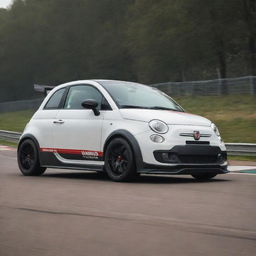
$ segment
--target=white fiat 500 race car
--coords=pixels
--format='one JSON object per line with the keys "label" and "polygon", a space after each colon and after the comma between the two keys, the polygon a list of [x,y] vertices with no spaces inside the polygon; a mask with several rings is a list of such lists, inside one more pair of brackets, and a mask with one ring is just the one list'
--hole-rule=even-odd
{"label": "white fiat 500 race car", "polygon": [[198,179],[209,179],[219,174],[227,173],[227,155],[225,146],[215,125],[207,119],[197,115],[187,113],[174,100],[164,93],[154,88],[137,83],[111,80],[81,80],[60,85],[51,90],[26,127],[20,139],[18,147],[18,164],[21,171],[24,175],[42,175],[47,168],[63,168],[100,171],[106,172],[113,181],[122,181],[132,179],[139,173],[170,174],[189,174]]}

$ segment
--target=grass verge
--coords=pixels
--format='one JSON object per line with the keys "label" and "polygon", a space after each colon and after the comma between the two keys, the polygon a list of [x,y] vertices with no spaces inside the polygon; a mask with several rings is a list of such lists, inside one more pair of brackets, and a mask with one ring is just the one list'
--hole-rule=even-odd
{"label": "grass verge", "polygon": [[[175,100],[189,112],[203,116],[214,122],[218,127],[225,142],[233,142],[256,143],[256,96],[248,95],[229,95],[227,96],[193,96],[175,97]],[[0,115],[0,129],[14,131],[22,132],[26,124],[33,115],[34,111],[17,111],[19,112],[4,113]]]}
{"label": "grass verge", "polygon": [[15,147],[17,147],[18,144],[14,142],[10,142],[5,140],[0,139],[0,145],[10,146]]}
{"label": "grass verge", "polygon": [[21,111],[5,113],[1,113],[0,116],[0,130],[5,130],[21,132],[23,131],[27,123],[31,118],[35,111],[29,110],[25,111]]}
{"label": "grass verge", "polygon": [[217,125],[220,131],[222,137],[225,142],[233,142],[256,143],[256,96],[248,95],[229,95],[227,96],[205,96],[191,97],[187,96],[183,97],[176,97],[175,99],[179,103],[189,112],[203,116],[209,119]]}
{"label": "grass verge", "polygon": [[251,161],[256,162],[256,156],[228,156],[228,160],[232,160],[243,161]]}

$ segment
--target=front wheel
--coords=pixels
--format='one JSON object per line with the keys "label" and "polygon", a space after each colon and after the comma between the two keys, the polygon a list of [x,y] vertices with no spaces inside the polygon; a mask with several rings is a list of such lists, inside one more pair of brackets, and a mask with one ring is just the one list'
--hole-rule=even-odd
{"label": "front wheel", "polygon": [[212,173],[205,173],[201,174],[192,174],[192,178],[193,177],[198,180],[204,181],[209,180],[216,176],[218,174]]}
{"label": "front wheel", "polygon": [[37,148],[35,144],[32,140],[28,139],[27,139],[22,142],[21,143],[18,149],[18,157],[17,155],[19,168],[23,175],[28,176],[37,176],[42,175],[45,171],[47,169],[40,166],[38,151]]}
{"label": "front wheel", "polygon": [[127,141],[125,139],[121,138],[114,138],[109,144],[107,147],[105,155],[105,168],[108,175],[113,181],[125,181],[133,179],[136,177],[136,167],[133,154],[131,147]]}

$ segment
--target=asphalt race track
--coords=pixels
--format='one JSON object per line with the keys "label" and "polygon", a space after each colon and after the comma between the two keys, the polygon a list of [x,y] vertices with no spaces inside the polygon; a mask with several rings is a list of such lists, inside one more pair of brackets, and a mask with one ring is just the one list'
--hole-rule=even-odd
{"label": "asphalt race track", "polygon": [[133,183],[115,183],[110,181],[103,175],[77,171],[58,170],[50,169],[41,177],[25,177],[20,174],[16,162],[16,151],[0,151],[0,256],[39,256],[108,255],[113,256],[138,255],[153,256],[166,255],[186,255],[207,256],[212,255],[245,256],[256,255],[256,175],[251,174],[229,174],[220,176],[209,182],[197,182],[189,176],[143,176],[137,181]]}

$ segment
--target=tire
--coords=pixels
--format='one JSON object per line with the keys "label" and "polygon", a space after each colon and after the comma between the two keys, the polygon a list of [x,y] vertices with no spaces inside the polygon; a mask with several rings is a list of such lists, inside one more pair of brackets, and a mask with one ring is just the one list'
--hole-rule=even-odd
{"label": "tire", "polygon": [[43,174],[45,171],[47,169],[40,166],[38,150],[35,144],[32,140],[28,139],[25,139],[20,145],[18,149],[18,157],[17,155],[19,168],[23,175],[28,176],[39,176]]}
{"label": "tire", "polygon": [[136,168],[133,152],[131,147],[127,141],[125,139],[121,138],[114,138],[109,144],[106,149],[105,158],[105,169],[110,179],[114,181],[126,181],[133,180],[136,176],[137,171]]}
{"label": "tire", "polygon": [[212,173],[205,173],[201,174],[192,174],[192,178],[193,177],[198,180],[205,181],[209,180],[216,176],[218,174]]}

